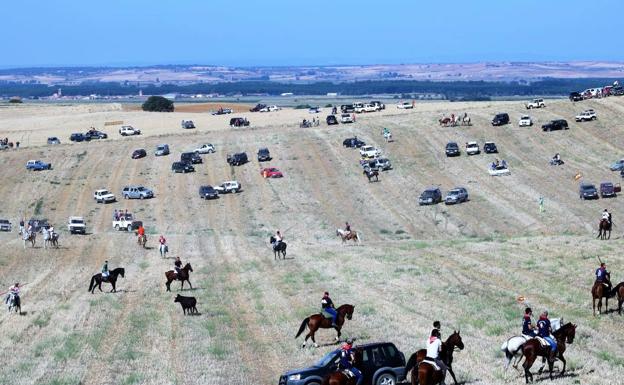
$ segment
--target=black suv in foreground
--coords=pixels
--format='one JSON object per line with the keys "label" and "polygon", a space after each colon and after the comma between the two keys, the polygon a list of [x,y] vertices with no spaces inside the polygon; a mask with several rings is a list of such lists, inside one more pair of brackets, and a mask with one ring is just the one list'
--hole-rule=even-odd
{"label": "black suv in foreground", "polygon": [[492,125],[495,126],[499,126],[504,125],[509,123],[509,115],[506,113],[500,113],[496,115],[495,116],[492,120]]}
{"label": "black suv in foreground", "polygon": [[589,199],[598,199],[599,197],[598,192],[596,188],[593,184],[587,183],[581,183],[579,189],[579,195],[580,199],[586,200]]}
{"label": "black suv in foreground", "polygon": [[542,130],[544,131],[561,130],[565,130],[569,129],[567,121],[563,119],[558,119],[560,120],[553,120],[550,122],[543,125],[542,126]]}
{"label": "black suv in foreground", "polygon": [[195,170],[191,163],[184,162],[174,162],[172,165],[172,171],[176,173],[181,173],[194,172]]}
{"label": "black suv in foreground", "polygon": [[423,191],[419,198],[419,205],[431,205],[439,203],[442,201],[442,196],[441,192],[439,188],[432,187],[427,189]]}
{"label": "black suv in foreground", "polygon": [[460,150],[458,144],[455,142],[451,142],[447,143],[445,151],[447,157],[455,156],[459,156],[460,154]]}
{"label": "black suv in foreground", "polygon": [[203,163],[203,161],[201,157],[198,153],[194,152],[186,152],[181,154],[180,159],[181,162],[184,162],[192,164],[199,164]]}
{"label": "black suv in foreground", "polygon": [[218,193],[212,186],[208,185],[203,185],[205,186],[200,186],[199,190],[199,194],[200,198],[205,199],[217,199],[218,197]]}
{"label": "black suv in foreground", "polygon": [[366,143],[354,137],[352,138],[348,138],[343,141],[343,145],[344,147],[353,148],[359,148],[365,145],[366,145]]}
{"label": "black suv in foreground", "polygon": [[228,154],[226,159],[228,164],[232,166],[239,166],[244,164],[248,162],[248,158],[246,153],[244,152],[240,152],[242,153],[236,153],[232,155]]}
{"label": "black suv in foreground", "polygon": [[571,92],[569,96],[570,101],[576,102],[577,101],[582,101],[583,99],[583,97],[581,93],[577,92]]}
{"label": "black suv in foreground", "polygon": [[[399,351],[393,343],[385,342],[353,346],[356,349],[363,349],[361,371],[363,375],[362,385],[393,385],[405,379],[405,358],[403,353]],[[322,359],[312,366],[307,368],[289,371],[280,376],[278,385],[320,385],[325,376],[337,370],[340,353],[340,348],[325,355]]]}
{"label": "black suv in foreground", "polygon": [[268,148],[264,147],[266,148],[261,148],[259,149],[257,155],[258,162],[269,161],[272,159]]}

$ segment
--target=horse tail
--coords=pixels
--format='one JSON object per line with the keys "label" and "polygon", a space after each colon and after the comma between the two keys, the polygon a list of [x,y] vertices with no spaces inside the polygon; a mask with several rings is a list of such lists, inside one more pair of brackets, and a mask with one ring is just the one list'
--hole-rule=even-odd
{"label": "horse tail", "polygon": [[304,331],[310,319],[310,317],[306,317],[302,322],[297,334],[296,333],[295,339],[299,337]]}
{"label": "horse tail", "polygon": [[407,362],[405,369],[405,374],[409,373],[409,371],[413,369],[416,365],[417,359],[417,353],[413,353]]}
{"label": "horse tail", "polygon": [[92,276],[89,287],[88,291],[91,291],[95,286],[95,279],[96,275]]}
{"label": "horse tail", "polygon": [[359,230],[356,234],[356,235],[358,242],[361,242],[362,241],[361,237],[361,233]]}

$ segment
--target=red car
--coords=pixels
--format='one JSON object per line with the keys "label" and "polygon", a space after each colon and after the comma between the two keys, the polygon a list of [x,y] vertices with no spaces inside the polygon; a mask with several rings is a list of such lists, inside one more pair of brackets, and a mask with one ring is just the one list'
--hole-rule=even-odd
{"label": "red car", "polygon": [[261,175],[265,178],[279,178],[283,177],[283,175],[281,171],[280,171],[276,168],[265,168],[261,171]]}

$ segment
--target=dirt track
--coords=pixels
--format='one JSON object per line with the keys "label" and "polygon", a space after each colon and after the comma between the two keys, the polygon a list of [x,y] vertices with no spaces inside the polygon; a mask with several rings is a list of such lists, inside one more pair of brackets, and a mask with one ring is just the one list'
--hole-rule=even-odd
{"label": "dirt track", "polygon": [[[552,100],[544,110],[530,111],[538,127],[518,128],[516,119],[526,111],[519,102],[420,103],[414,111],[400,111],[389,105],[385,112],[358,116],[355,124],[300,130],[296,122],[313,116],[302,110],[242,114],[252,122],[251,128],[233,129],[226,127],[230,117],[180,113],[156,114],[128,111],[118,105],[39,106],[27,105],[0,109],[0,136],[22,141],[23,149],[0,153],[2,174],[0,217],[8,217],[16,227],[20,214],[30,218],[41,198],[41,215],[50,219],[61,232],[61,250],[25,249],[14,233],[0,235],[0,288],[16,280],[28,283],[23,292],[25,316],[0,314],[0,361],[8,364],[0,372],[0,383],[82,383],[95,384],[140,383],[169,384],[274,383],[284,370],[312,363],[330,348],[300,350],[293,337],[302,319],[317,308],[321,291],[330,290],[336,302],[356,304],[355,318],[345,326],[344,335],[358,337],[360,341],[391,340],[407,355],[422,346],[433,318],[442,319],[444,336],[460,327],[468,350],[456,355],[455,370],[461,382],[518,383],[523,379],[502,372],[499,346],[506,337],[518,331],[522,305],[514,301],[523,294],[536,311],[546,307],[553,314],[579,324],[577,339],[568,352],[572,376],[556,383],[604,384],[603,373],[614,379],[623,378],[621,319],[616,313],[593,319],[589,293],[597,255],[607,259],[615,281],[622,280],[621,233],[617,226],[624,207],[621,198],[580,201],[574,175],[579,172],[590,182],[621,179],[606,166],[622,156],[622,128],[616,124],[624,112],[624,98],[576,103]],[[173,293],[164,293],[164,274],[178,255],[193,265],[193,290],[185,293],[198,297],[200,317],[183,317],[178,304],[172,303],[180,283],[172,284]],[[341,147],[342,139],[354,135],[383,149],[395,168],[381,174],[380,183],[368,183],[357,164],[357,151]],[[112,210],[127,208],[147,223],[150,250],[139,249],[133,236],[110,229]],[[455,206],[418,207],[417,196],[429,185],[440,185],[443,191],[459,185],[469,188],[470,202]],[[106,260],[127,270],[118,294],[87,293],[88,281]],[[463,142],[493,140],[510,166],[512,176],[493,178],[486,171],[494,155],[465,156]],[[143,184],[155,190],[156,198],[96,205],[91,198],[95,188],[107,188],[117,194],[126,184]],[[214,143],[218,152],[206,156],[193,175],[171,174],[170,164],[180,153],[204,142]],[[93,125],[109,133],[111,140],[43,147],[46,137],[55,135],[66,143],[71,132],[82,131]],[[239,179],[245,191],[207,202],[196,194],[200,184],[216,184],[229,179]],[[254,156],[259,146],[268,146],[275,159],[267,164],[282,169],[284,179],[264,180]],[[594,241],[596,220],[604,207],[613,211],[617,229],[609,242]],[[286,231],[289,259],[275,263],[267,239],[278,228]],[[347,219],[364,237],[362,246],[342,246],[334,234]],[[443,114],[466,112],[473,118],[473,127],[440,128],[436,120]],[[70,236],[64,228],[68,215],[82,215],[87,219],[89,236]],[[144,136],[122,138],[103,122],[121,120],[143,130]],[[537,128],[548,119],[568,118],[570,131],[545,133]],[[226,153],[245,149],[252,162],[232,169],[225,162]],[[53,171],[25,172],[24,165],[29,158],[53,162]],[[584,108],[595,108],[600,118],[597,122],[575,123],[571,117]],[[513,125],[492,128],[488,121],[497,111],[509,111]],[[167,260],[161,259],[154,245],[159,234],[167,235],[171,251]],[[450,140],[459,142],[463,156],[446,159],[443,146]],[[155,159],[152,151],[158,143],[169,143],[172,155]],[[548,159],[557,151],[567,163],[560,167],[548,167]],[[131,151],[142,147],[148,150],[148,158],[130,160]],[[198,129],[182,131],[179,121],[193,118]],[[385,144],[379,130],[389,127],[396,141]],[[330,342],[334,334],[325,330],[316,337],[322,345]],[[539,214],[538,197],[545,196],[546,212]],[[117,373],[104,378],[100,373],[113,368]]]}

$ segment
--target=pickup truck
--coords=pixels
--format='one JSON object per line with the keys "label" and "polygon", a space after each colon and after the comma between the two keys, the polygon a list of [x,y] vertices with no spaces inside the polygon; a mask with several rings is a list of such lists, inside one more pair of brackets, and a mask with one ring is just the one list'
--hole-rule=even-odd
{"label": "pickup truck", "polygon": [[86,226],[85,221],[83,217],[71,216],[68,220],[68,231],[72,234],[78,233],[85,234],[86,232]]}
{"label": "pickup truck", "polygon": [[239,182],[235,181],[226,181],[221,184],[222,185],[216,186],[214,188],[219,194],[230,193],[236,193],[240,191],[241,189],[241,185]]}
{"label": "pickup truck", "polygon": [[543,99],[535,99],[530,102],[526,103],[525,105],[527,109],[540,108],[544,108],[545,106]]}
{"label": "pickup truck", "polygon": [[113,229],[120,231],[122,230],[125,231],[131,231],[132,227],[132,224],[134,220],[133,215],[130,213],[121,213],[117,218],[117,219],[113,217],[112,225]]}
{"label": "pickup truck", "polygon": [[97,203],[104,203],[115,202],[116,199],[114,194],[105,189],[99,189],[94,192],[94,198]]}
{"label": "pickup truck", "polygon": [[584,111],[577,115],[575,117],[576,122],[584,122],[588,121],[595,120],[597,119],[597,115],[593,109],[589,109]]}
{"label": "pickup truck", "polygon": [[52,165],[50,163],[46,163],[40,160],[29,160],[26,165],[26,169],[35,171],[48,170],[52,169]]}
{"label": "pickup truck", "polygon": [[119,133],[123,136],[139,135],[141,134],[140,130],[136,129],[131,126],[123,126],[119,129]]}
{"label": "pickup truck", "polygon": [[360,148],[360,155],[365,158],[375,158],[380,156],[382,152],[378,149],[374,147],[369,145],[365,145]]}

